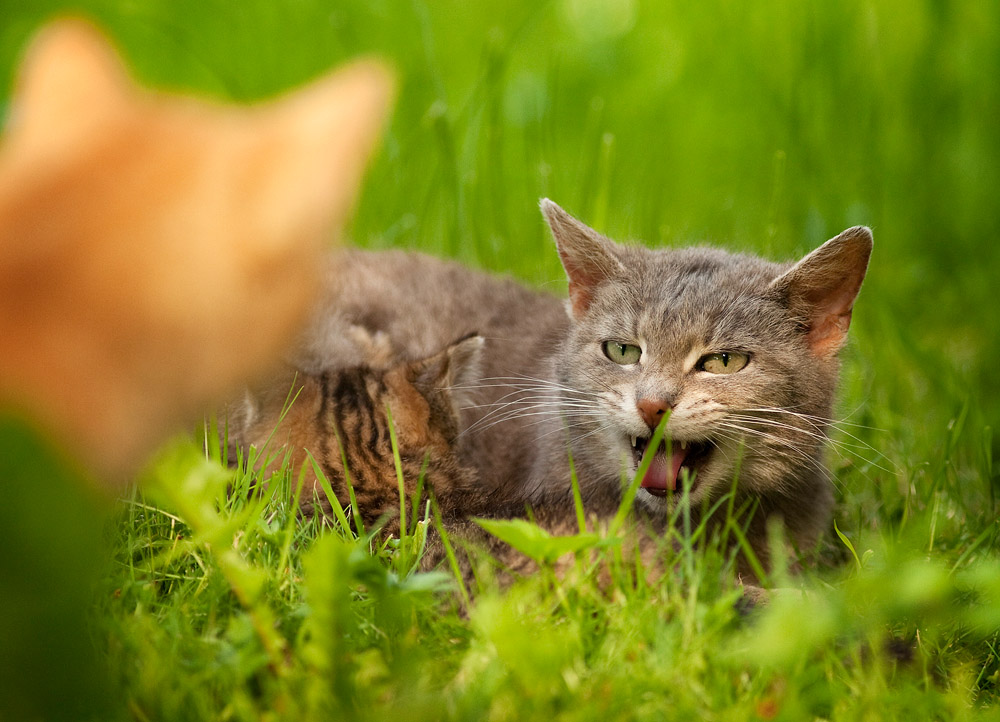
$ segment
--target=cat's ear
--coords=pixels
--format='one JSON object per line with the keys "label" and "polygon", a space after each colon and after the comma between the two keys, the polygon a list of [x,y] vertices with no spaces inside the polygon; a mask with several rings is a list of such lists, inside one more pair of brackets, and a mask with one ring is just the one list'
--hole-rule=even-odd
{"label": "cat's ear", "polygon": [[266,191],[260,195],[271,206],[280,210],[279,224],[285,218],[302,217],[305,222],[314,221],[324,228],[331,218],[340,220],[350,211],[358,191],[361,177],[373,148],[381,135],[394,95],[393,75],[384,64],[374,60],[364,60],[353,63],[263,106],[261,114],[247,114],[247,120],[260,131],[261,141],[270,145],[267,170],[258,174],[254,180],[266,184]]}
{"label": "cat's ear", "polygon": [[820,357],[829,357],[835,354],[844,343],[851,319],[852,309],[866,273],[873,243],[871,230],[863,225],[846,230],[806,256],[791,269],[773,282],[771,286],[796,317],[801,319],[807,329],[807,341],[813,353]]}
{"label": "cat's ear", "polygon": [[564,268],[568,276],[571,310],[574,318],[579,318],[588,310],[598,286],[605,281],[623,274],[626,270],[613,253],[613,242],[573,217],[549,199],[542,199],[540,203],[541,211],[551,230]]}
{"label": "cat's ear", "polygon": [[485,341],[483,337],[478,335],[470,335],[455,342],[442,351],[413,365],[413,383],[428,400],[441,399],[449,406],[456,420],[460,417],[461,409],[472,404],[474,392],[480,384],[482,351]]}
{"label": "cat's ear", "polygon": [[8,131],[21,137],[21,142],[55,153],[104,122],[129,102],[132,85],[127,72],[112,46],[96,28],[85,21],[76,19],[62,19],[47,25],[32,40],[20,69],[13,93]]}

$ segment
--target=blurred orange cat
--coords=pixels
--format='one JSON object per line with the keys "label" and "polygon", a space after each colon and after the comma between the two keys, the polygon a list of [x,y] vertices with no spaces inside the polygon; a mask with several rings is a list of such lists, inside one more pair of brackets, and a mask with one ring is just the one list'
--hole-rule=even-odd
{"label": "blurred orange cat", "polygon": [[45,426],[110,482],[123,481],[163,436],[268,367],[295,334],[316,289],[321,248],[332,239],[351,206],[364,166],[391,105],[392,82],[386,69],[375,62],[358,62],[275,101],[243,109],[138,89],[105,39],[85,22],[64,19],[45,28],[34,41],[21,68],[0,153],[0,405],[16,407]]}

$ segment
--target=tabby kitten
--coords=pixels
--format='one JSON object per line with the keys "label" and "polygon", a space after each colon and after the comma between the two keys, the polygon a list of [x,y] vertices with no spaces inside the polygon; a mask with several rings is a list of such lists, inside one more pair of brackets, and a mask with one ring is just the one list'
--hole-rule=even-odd
{"label": "tabby kitten", "polygon": [[320,368],[307,372],[292,370],[247,395],[242,403],[229,410],[231,458],[236,458],[236,446],[246,451],[252,445],[265,451],[265,470],[273,470],[284,462],[287,453],[295,480],[301,470],[306,481],[302,491],[303,506],[309,511],[315,498],[327,512],[331,504],[324,493],[308,455],[313,457],[345,509],[350,503],[349,478],[357,504],[355,510],[367,525],[399,510],[399,492],[386,408],[391,410],[407,497],[415,493],[419,478],[433,490],[444,508],[449,509],[456,494],[475,494],[474,472],[460,464],[453,450],[458,432],[458,409],[465,399],[463,390],[476,375],[482,339],[472,335],[427,358],[411,362],[394,362],[378,344],[361,345],[363,365]]}
{"label": "tabby kitten", "polygon": [[636,498],[638,508],[654,519],[664,519],[687,479],[693,513],[736,486],[737,504],[755,508],[749,539],[760,556],[766,551],[765,520],[779,517],[798,546],[811,546],[828,523],[833,498],[823,455],[838,372],[838,359],[872,248],[871,232],[862,226],[848,229],[793,265],[707,248],[653,250],[614,243],[547,200],[541,204],[569,280],[569,302],[450,262],[403,252],[366,253],[354,250],[336,257],[327,272],[325,297],[302,344],[314,354],[337,356],[337,337],[330,329],[349,322],[388,336],[404,355],[419,358],[450,339],[476,330],[485,337],[481,381],[471,394],[474,403],[462,410],[457,449],[461,461],[475,468],[493,515],[521,513],[526,503],[570,508],[570,451],[588,508],[601,515],[618,506],[624,481],[635,475],[655,426],[665,417],[670,450],[655,452]]}

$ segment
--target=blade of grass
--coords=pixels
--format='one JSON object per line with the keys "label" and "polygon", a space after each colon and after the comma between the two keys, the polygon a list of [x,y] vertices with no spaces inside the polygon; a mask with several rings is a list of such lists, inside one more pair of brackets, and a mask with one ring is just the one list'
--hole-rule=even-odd
{"label": "blade of grass", "polygon": [[654,457],[660,445],[664,440],[665,428],[670,416],[669,412],[664,415],[656,428],[647,446],[646,451],[632,480],[626,489],[618,509],[609,527],[610,533],[615,536],[621,529],[631,509],[639,487],[645,475],[652,463]]}
{"label": "blade of grass", "polygon": [[400,516],[399,519],[399,527],[401,536],[406,534],[406,504],[407,498],[404,481],[398,442],[393,418],[390,407],[387,403],[385,407],[387,417],[392,453],[398,487]]}
{"label": "blade of grass", "polygon": [[568,461],[573,498],[577,524],[580,533],[587,532],[585,515],[581,492],[571,449],[568,448]]}
{"label": "blade of grass", "polygon": [[768,577],[763,567],[748,540],[743,530],[731,519],[728,525],[738,541],[740,550],[744,555],[753,572],[761,584],[766,586]]}
{"label": "blade of grass", "polygon": [[350,522],[347,520],[345,512],[339,499],[334,492],[330,483],[320,465],[310,451],[307,448],[306,453],[318,480],[331,507],[333,513],[336,519],[345,533],[349,533],[351,528]]}
{"label": "blade of grass", "polygon": [[469,593],[466,587],[459,563],[455,554],[440,513],[440,509],[432,489],[429,489],[429,500],[434,517],[436,528],[452,573],[455,578],[466,610],[471,607],[471,601]]}

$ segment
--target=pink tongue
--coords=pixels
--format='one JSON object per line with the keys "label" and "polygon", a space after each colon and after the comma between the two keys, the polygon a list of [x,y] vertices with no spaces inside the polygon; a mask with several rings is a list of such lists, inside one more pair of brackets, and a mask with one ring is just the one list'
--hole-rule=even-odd
{"label": "pink tongue", "polygon": [[687,454],[687,450],[675,446],[670,457],[668,470],[668,461],[665,451],[661,450],[653,457],[652,461],[643,478],[641,486],[645,488],[674,491],[676,489],[679,471]]}

